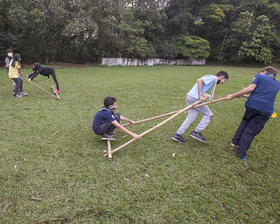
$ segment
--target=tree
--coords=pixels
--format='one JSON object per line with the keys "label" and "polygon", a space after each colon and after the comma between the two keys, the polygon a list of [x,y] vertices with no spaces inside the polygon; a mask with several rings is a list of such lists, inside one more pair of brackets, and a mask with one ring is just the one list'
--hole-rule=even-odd
{"label": "tree", "polygon": [[176,47],[178,58],[184,58],[191,61],[193,60],[200,59],[205,59],[209,57],[210,53],[210,45],[208,41],[200,37],[194,36],[187,36],[189,35],[181,37],[175,39],[174,43]]}
{"label": "tree", "polygon": [[254,28],[255,28],[251,36],[248,41],[244,41],[238,52],[238,55],[244,60],[254,60],[255,62],[259,62],[264,64],[266,65],[271,63],[273,57],[272,50],[270,47],[273,40],[272,34],[271,29],[272,31],[272,28],[269,23],[269,19],[264,15],[257,17],[256,22]]}

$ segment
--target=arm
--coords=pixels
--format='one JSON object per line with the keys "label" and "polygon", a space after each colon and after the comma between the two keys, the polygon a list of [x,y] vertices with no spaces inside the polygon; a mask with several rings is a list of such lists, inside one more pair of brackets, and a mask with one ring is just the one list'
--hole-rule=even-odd
{"label": "arm", "polygon": [[244,95],[245,98],[247,98],[246,95],[243,94],[252,93],[251,92],[256,88],[256,84],[250,84],[249,86],[241,90],[240,91],[233,94],[229,94],[226,98],[227,100],[231,100],[237,97],[243,96]]}
{"label": "arm", "polygon": [[114,126],[118,128],[122,131],[129,135],[138,140],[139,138],[140,140],[141,136],[134,133],[130,131],[121,125],[115,120],[111,122]]}
{"label": "arm", "polygon": [[8,58],[6,58],[5,61],[5,67],[8,68],[9,68],[9,62],[10,62]]}
{"label": "arm", "polygon": [[202,91],[203,79],[198,79],[197,82],[198,89],[199,91],[200,101],[203,102],[207,99],[207,97],[203,95]]}
{"label": "arm", "polygon": [[135,124],[135,122],[125,117],[121,116],[120,115],[120,120],[126,121],[132,124]]}
{"label": "arm", "polygon": [[34,79],[39,73],[39,69],[37,70],[33,73],[32,74],[32,75],[28,81],[30,81]]}
{"label": "arm", "polygon": [[30,78],[37,72],[34,72],[29,75],[28,74],[28,78]]}
{"label": "arm", "polygon": [[18,68],[18,71],[21,77],[22,76],[24,75],[21,70],[21,68]]}

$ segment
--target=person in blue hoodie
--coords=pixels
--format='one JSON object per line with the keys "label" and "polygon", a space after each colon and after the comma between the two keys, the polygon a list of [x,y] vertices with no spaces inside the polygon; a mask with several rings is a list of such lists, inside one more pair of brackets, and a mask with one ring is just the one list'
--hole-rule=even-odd
{"label": "person in blue hoodie", "polygon": [[[242,120],[232,140],[231,146],[237,147],[237,156],[243,160],[246,160],[246,155],[254,138],[259,134],[272,114],[274,110],[274,105],[276,97],[280,89],[280,82],[276,79],[277,71],[273,66],[267,66],[254,76],[253,80],[249,86],[233,94],[229,94],[226,98],[227,100],[231,100],[237,97],[244,97],[248,98],[245,104],[245,112]],[[248,96],[243,95],[249,93],[251,94]]]}

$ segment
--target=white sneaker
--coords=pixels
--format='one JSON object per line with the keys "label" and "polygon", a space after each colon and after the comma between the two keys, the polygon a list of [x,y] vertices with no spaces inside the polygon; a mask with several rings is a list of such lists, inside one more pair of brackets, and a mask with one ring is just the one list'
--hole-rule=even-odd
{"label": "white sneaker", "polygon": [[25,92],[21,92],[21,94],[20,92],[21,96],[28,96],[29,94]]}
{"label": "white sneaker", "polygon": [[232,143],[231,142],[231,146],[236,147],[238,147],[238,145],[236,145]]}

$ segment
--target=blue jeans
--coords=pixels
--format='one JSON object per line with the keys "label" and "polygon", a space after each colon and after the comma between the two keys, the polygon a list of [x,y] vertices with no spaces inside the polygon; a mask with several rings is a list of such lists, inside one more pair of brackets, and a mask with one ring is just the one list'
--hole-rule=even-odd
{"label": "blue jeans", "polygon": [[23,83],[22,78],[18,77],[20,78],[12,78],[12,79],[16,84],[15,95],[17,95],[19,93],[23,92]]}
{"label": "blue jeans", "polygon": [[[108,121],[104,121],[106,122],[102,123],[98,129],[94,130],[94,133],[98,135],[110,134],[114,131],[116,127],[110,122]],[[120,123],[120,115],[117,113],[116,112],[115,117],[118,123]]]}
{"label": "blue jeans", "polygon": [[243,119],[240,124],[232,140],[233,145],[238,145],[237,152],[237,154],[241,157],[242,157],[246,156],[248,149],[249,151],[250,146],[256,135],[258,135],[264,127],[266,123],[270,117],[270,115],[248,107],[246,107],[246,110],[244,114]]}

